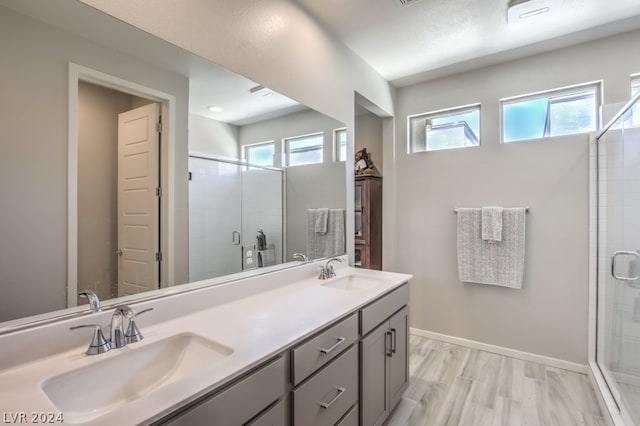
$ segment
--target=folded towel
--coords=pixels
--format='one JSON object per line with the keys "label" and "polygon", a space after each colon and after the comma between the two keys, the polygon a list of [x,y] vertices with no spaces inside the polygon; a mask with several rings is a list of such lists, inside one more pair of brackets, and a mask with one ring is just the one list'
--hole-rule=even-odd
{"label": "folded towel", "polygon": [[504,208],[503,213],[502,241],[492,244],[482,240],[481,233],[481,208],[458,208],[457,242],[458,269],[460,281],[495,285],[513,288],[521,288],[524,272],[526,208]]}
{"label": "folded towel", "polygon": [[318,233],[323,233],[323,234],[327,232],[328,218],[329,208],[321,208],[316,210],[315,232]]}
{"label": "folded towel", "polygon": [[481,211],[482,217],[481,228],[482,236],[482,240],[487,241],[490,243],[496,243],[502,241],[503,215],[503,207],[482,207]]}
{"label": "folded towel", "polygon": [[308,221],[307,255],[309,259],[315,259],[325,257],[340,255],[346,253],[346,214],[345,209],[328,209],[327,230],[325,234],[316,232],[315,224],[317,223],[318,210],[314,209],[307,209]]}

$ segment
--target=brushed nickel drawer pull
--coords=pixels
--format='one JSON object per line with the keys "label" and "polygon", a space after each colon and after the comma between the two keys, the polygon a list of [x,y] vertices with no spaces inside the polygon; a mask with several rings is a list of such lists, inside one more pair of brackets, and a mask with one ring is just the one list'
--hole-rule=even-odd
{"label": "brushed nickel drawer pull", "polygon": [[396,330],[395,328],[391,328],[392,338],[392,347],[391,351],[393,355],[394,354],[397,352],[397,335]]}
{"label": "brushed nickel drawer pull", "polygon": [[319,404],[322,408],[327,409],[337,400],[342,396],[346,389],[341,387],[342,388],[337,388],[338,393],[337,394],[331,401],[327,402],[323,402]]}
{"label": "brushed nickel drawer pull", "polygon": [[343,343],[346,339],[345,337],[339,337],[338,339],[337,337],[337,342],[329,348],[325,349],[326,348],[320,348],[320,352],[323,354],[328,354],[338,347],[339,345]]}
{"label": "brushed nickel drawer pull", "polygon": [[391,338],[392,340],[392,335],[391,331],[386,331],[385,334],[385,344],[386,356],[388,357],[392,357],[393,354],[392,349],[392,345],[388,338]]}

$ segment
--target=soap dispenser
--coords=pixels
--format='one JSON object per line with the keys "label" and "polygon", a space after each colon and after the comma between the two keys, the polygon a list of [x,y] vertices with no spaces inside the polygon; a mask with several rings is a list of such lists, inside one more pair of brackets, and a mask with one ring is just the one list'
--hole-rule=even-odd
{"label": "soap dispenser", "polygon": [[258,232],[257,239],[257,249],[260,250],[265,250],[267,249],[267,245],[266,236],[261,228]]}

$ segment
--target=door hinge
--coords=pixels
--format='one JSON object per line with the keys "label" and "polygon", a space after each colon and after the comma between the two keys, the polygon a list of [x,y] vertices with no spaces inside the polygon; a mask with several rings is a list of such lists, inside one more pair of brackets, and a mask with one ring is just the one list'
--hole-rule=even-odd
{"label": "door hinge", "polygon": [[161,133],[163,129],[162,122],[157,122],[156,125],[156,131],[157,133]]}
{"label": "door hinge", "polygon": [[158,262],[162,261],[162,253],[160,252],[156,252],[155,256],[155,260]]}
{"label": "door hinge", "polygon": [[160,187],[156,187],[156,196],[158,197],[162,197],[162,188]]}

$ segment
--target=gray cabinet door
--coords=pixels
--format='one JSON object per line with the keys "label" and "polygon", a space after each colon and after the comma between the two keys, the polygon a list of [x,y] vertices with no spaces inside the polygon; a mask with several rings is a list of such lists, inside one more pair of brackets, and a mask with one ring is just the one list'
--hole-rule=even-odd
{"label": "gray cabinet door", "polygon": [[389,337],[389,322],[386,321],[373,331],[366,337],[360,341],[361,371],[361,382],[360,386],[361,392],[361,397],[360,401],[362,426],[380,425],[386,419],[389,410],[388,385],[387,352]]}
{"label": "gray cabinet door", "polygon": [[409,378],[408,363],[408,341],[407,337],[408,331],[408,310],[406,306],[389,319],[389,324],[391,335],[391,357],[389,357],[389,387],[390,407],[394,407],[402,396],[408,385]]}

